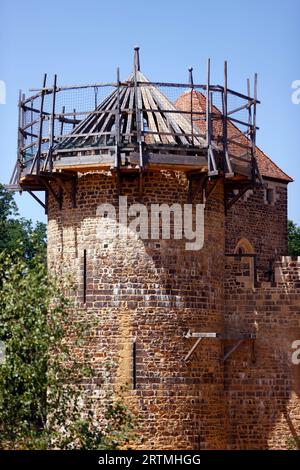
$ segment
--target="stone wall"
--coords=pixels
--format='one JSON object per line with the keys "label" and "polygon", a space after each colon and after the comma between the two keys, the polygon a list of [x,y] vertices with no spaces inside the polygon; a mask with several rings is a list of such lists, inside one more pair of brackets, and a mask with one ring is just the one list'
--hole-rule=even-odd
{"label": "stone wall", "polygon": [[[287,448],[300,433],[299,392],[299,366],[293,365],[291,359],[293,341],[300,338],[300,260],[287,257],[275,261],[275,282],[254,282],[253,261],[249,258],[225,257],[225,224],[222,179],[206,203],[205,216],[205,244],[201,251],[186,251],[185,240],[151,240],[115,238],[109,230],[117,226],[110,216],[100,217],[96,215],[99,203],[110,203],[118,209],[118,185],[111,173],[87,173],[78,178],[77,208],[73,209],[66,193],[61,211],[50,193],[49,199],[48,252],[49,268],[72,276],[76,286],[76,304],[81,320],[86,323],[88,335],[84,354],[97,375],[85,385],[87,397],[92,400],[100,421],[104,407],[106,393],[111,389],[116,397],[123,391],[125,399],[137,417],[137,430],[143,438],[132,445],[138,449],[274,449]],[[274,245],[280,250],[286,249],[285,222],[286,187],[278,186],[279,210],[262,204],[260,189],[240,203],[240,217],[234,205],[226,221],[227,251],[233,251],[238,240],[245,236],[260,254],[259,265],[261,272],[265,269],[268,257],[274,254]],[[139,193],[138,177],[128,175],[122,181],[122,195],[128,195],[128,204],[142,202],[149,208],[151,203],[179,203],[182,207],[188,201],[187,181],[184,175],[172,172],[151,173],[145,175],[143,197]],[[195,338],[184,338],[189,329],[192,333],[214,332],[222,335],[216,338],[204,338],[187,362],[184,358],[195,342]],[[256,339],[244,339],[224,362],[224,357],[240,340],[251,333]],[[202,202],[201,195],[197,194],[194,204]],[[75,348],[75,353],[80,355],[84,352]],[[254,227],[248,222],[251,214]],[[135,378],[133,372],[134,361],[136,365]]]}
{"label": "stone wall", "polygon": [[289,288],[300,288],[300,257],[290,256],[283,256],[280,260],[276,261],[274,266],[275,268],[275,282],[279,285],[287,286]]}
{"label": "stone wall", "polygon": [[[96,319],[96,327],[92,327],[85,352],[96,373],[96,377],[85,387],[101,417],[103,407],[104,373],[109,369],[109,382],[117,396],[121,388],[128,402],[138,418],[138,428],[144,440],[133,445],[140,448],[177,449],[222,448],[226,446],[226,431],[223,366],[220,362],[222,347],[221,341],[205,339],[187,362],[184,358],[196,340],[183,337],[188,332],[222,332],[224,304],[223,284],[224,272],[224,212],[222,180],[207,202],[205,212],[205,247],[199,251],[186,251],[185,240],[155,240],[119,239],[112,236],[107,229],[115,224],[111,219],[95,216],[99,203],[110,203],[118,207],[118,193],[116,181],[110,173],[89,173],[79,177],[77,188],[77,208],[73,209],[66,194],[61,211],[50,193],[49,200],[48,258],[50,270],[62,269],[64,273],[72,274],[77,286],[77,306],[85,311],[87,327],[91,318]],[[149,173],[145,176],[142,200],[138,190],[138,178],[133,175],[123,178],[122,194],[128,196],[128,203],[142,202],[148,206],[152,203],[185,204],[188,196],[186,176],[171,172]],[[133,341],[136,345],[136,388],[133,390]],[[84,250],[86,250],[86,302],[83,306],[84,292]],[[202,202],[199,193],[193,203]]]}
{"label": "stone wall", "polygon": [[[265,282],[254,288],[247,276],[240,275],[247,272],[245,259],[227,258],[226,263],[225,290],[225,329],[227,338],[233,338],[243,334],[251,333],[256,335],[256,340],[245,340],[241,344],[224,363],[225,387],[227,397],[229,422],[227,442],[230,449],[285,449],[299,441],[300,431],[300,365],[294,365],[291,360],[293,350],[292,345],[293,341],[300,340],[300,307],[299,268],[300,258],[297,260],[286,257],[276,261],[276,285]],[[228,340],[224,342],[226,352],[236,343],[237,339]]]}
{"label": "stone wall", "polygon": [[[245,238],[252,244],[254,252],[258,254],[257,263],[258,270],[261,279],[268,279],[269,261],[274,261],[275,257],[287,254],[287,184],[269,180],[265,180],[267,188],[258,188],[250,190],[229,209],[226,218],[226,252],[233,253],[237,244],[241,238]],[[271,190],[271,201],[267,201],[267,189]]]}

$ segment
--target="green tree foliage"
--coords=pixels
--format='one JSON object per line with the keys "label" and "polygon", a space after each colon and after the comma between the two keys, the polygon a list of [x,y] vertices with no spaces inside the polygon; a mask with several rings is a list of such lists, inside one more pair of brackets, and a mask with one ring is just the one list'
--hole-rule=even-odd
{"label": "green tree foliage", "polygon": [[36,255],[46,258],[46,227],[44,223],[38,222],[33,226],[32,222],[24,218],[19,218],[18,210],[12,195],[0,184],[0,253],[4,251],[11,252],[11,253],[16,251],[22,256],[30,262]]}
{"label": "green tree foliage", "polygon": [[34,227],[26,219],[17,219],[18,213],[13,197],[0,185],[0,340],[5,346],[5,362],[0,364],[0,449],[115,449],[125,444],[132,436],[132,416],[121,400],[114,400],[111,391],[107,387],[106,396],[107,409],[100,422],[95,416],[91,405],[88,401],[83,383],[89,383],[93,378],[92,370],[82,354],[78,360],[72,352],[72,346],[83,352],[85,338],[89,338],[89,332],[80,312],[75,310],[71,300],[70,283],[58,283],[47,276],[45,261],[46,241],[44,224],[38,224]]}
{"label": "green tree foliage", "polygon": [[[132,418],[126,406],[120,401],[114,401],[108,393],[106,398],[108,405],[102,424],[98,423],[85,398],[85,390],[81,384],[92,378],[92,372],[83,359],[77,360],[68,345],[68,337],[76,347],[83,346],[86,329],[85,322],[80,321],[80,312],[75,313],[68,295],[64,296],[65,286],[58,286],[47,278],[46,269],[43,263],[36,257],[30,265],[20,256],[13,258],[2,253],[0,257],[0,339],[5,343],[6,349],[5,363],[0,366],[0,448],[69,449],[112,449],[124,444],[129,437],[132,426]],[[85,401],[87,412],[82,409],[81,400]]]}
{"label": "green tree foliage", "polygon": [[291,256],[300,256],[300,226],[297,226],[293,221],[289,220],[288,223],[288,254]]}
{"label": "green tree foliage", "polygon": [[0,183],[0,221],[4,221],[6,220],[11,216],[16,216],[18,212],[17,207],[14,201],[12,194],[5,190],[5,188]]}

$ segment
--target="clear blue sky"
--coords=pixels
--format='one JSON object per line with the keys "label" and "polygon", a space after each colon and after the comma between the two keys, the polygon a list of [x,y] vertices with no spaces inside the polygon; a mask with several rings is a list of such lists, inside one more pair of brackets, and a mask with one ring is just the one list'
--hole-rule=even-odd
{"label": "clear blue sky", "polygon": [[[16,157],[17,115],[17,98],[19,89],[26,91],[31,87],[40,86],[43,73],[58,74],[60,85],[113,80],[119,65],[123,79],[132,69],[132,50],[135,45],[141,46],[141,69],[151,80],[168,81],[187,81],[187,67],[194,66],[195,82],[204,82],[206,61],[209,56],[212,61],[212,80],[216,83],[222,83],[223,60],[227,59],[229,63],[229,87],[245,92],[245,80],[257,71],[259,76],[259,98],[262,102],[258,111],[258,143],[267,154],[289,174],[297,180],[289,186],[289,216],[300,225],[300,105],[293,105],[291,99],[291,83],[300,78],[300,0],[235,0],[215,0],[211,2],[196,0],[175,1],[171,0],[158,1],[116,0],[112,2],[87,0],[81,2],[66,0],[45,2],[34,0],[0,0],[0,79],[7,83],[7,104],[0,106],[0,182],[8,182]],[[15,196],[22,215],[35,220],[45,220],[42,208],[27,195]]]}

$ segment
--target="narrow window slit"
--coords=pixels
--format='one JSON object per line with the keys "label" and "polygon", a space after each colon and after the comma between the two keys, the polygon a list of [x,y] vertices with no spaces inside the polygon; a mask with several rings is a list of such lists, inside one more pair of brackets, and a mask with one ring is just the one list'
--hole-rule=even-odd
{"label": "narrow window slit", "polygon": [[86,303],[87,282],[87,251],[88,250],[84,249],[83,256],[83,303]]}
{"label": "narrow window slit", "polygon": [[136,378],[136,340],[134,339],[132,347],[132,355],[133,365],[132,370],[133,388],[135,391],[137,383]]}

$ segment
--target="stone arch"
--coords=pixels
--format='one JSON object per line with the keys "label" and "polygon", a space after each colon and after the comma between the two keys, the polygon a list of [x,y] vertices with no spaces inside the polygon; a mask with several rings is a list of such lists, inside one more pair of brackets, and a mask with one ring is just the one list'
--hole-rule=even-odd
{"label": "stone arch", "polygon": [[238,242],[235,248],[234,253],[237,254],[249,253],[254,253],[254,250],[252,245],[249,240],[245,238],[241,238]]}

